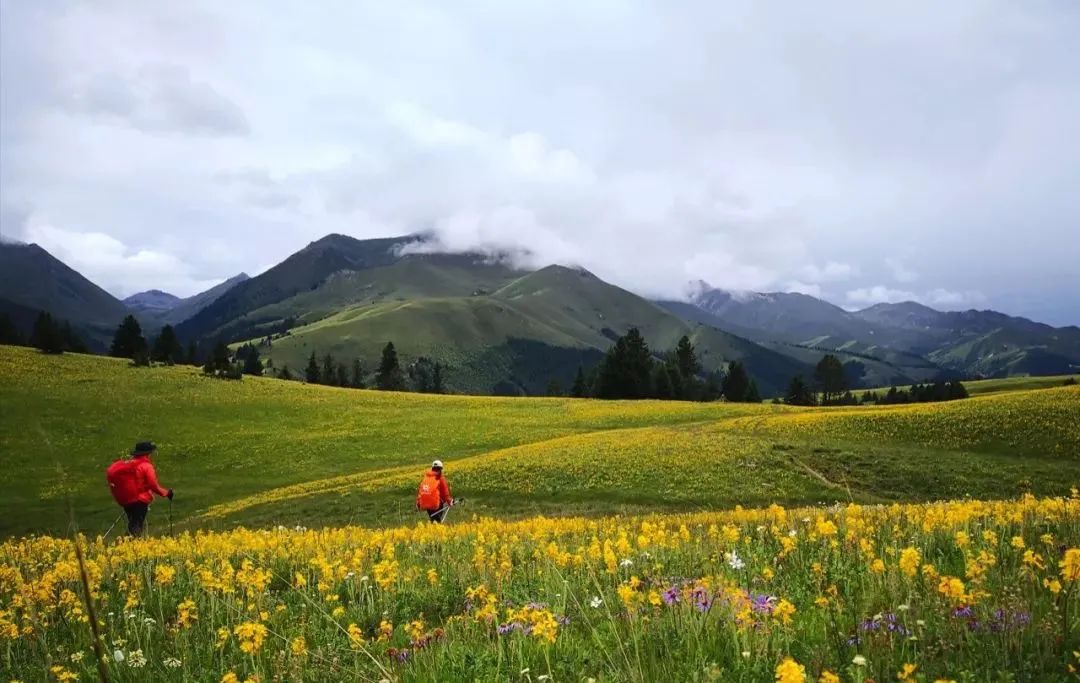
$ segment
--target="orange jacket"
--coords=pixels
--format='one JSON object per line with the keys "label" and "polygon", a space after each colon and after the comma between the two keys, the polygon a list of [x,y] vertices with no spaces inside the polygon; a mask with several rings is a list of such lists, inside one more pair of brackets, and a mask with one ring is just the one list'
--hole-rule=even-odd
{"label": "orange jacket", "polygon": [[[451,504],[453,500],[450,493],[447,481],[441,473],[430,469],[424,476],[418,491],[416,504],[420,509],[431,511],[440,509],[446,505]],[[434,498],[437,492],[439,499]]]}

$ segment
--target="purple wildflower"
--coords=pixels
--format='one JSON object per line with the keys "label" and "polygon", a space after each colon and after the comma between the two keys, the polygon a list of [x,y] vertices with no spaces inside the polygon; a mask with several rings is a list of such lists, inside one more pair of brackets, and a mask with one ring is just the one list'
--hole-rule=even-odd
{"label": "purple wildflower", "polygon": [[497,628],[497,633],[500,635],[505,635],[509,633],[514,629],[514,625],[509,623],[499,624]]}
{"label": "purple wildflower", "polygon": [[666,605],[671,605],[679,601],[679,592],[677,587],[673,586],[662,594],[662,599]]}

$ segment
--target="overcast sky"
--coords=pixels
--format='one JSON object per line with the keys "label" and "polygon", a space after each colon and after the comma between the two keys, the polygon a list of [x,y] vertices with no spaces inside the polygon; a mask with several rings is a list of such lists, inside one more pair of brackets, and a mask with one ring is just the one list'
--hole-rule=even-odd
{"label": "overcast sky", "polygon": [[36,242],[118,296],[153,287],[186,296],[243,270],[255,274],[330,231],[368,238],[433,229],[447,248],[525,248],[535,263],[573,263],[643,295],[678,296],[696,279],[730,289],[804,291],[850,308],[911,298],[942,308],[990,307],[1058,324],[1080,324],[1080,3],[1071,0],[904,2],[551,1],[479,2],[68,2],[0,0],[0,230],[4,238]]}

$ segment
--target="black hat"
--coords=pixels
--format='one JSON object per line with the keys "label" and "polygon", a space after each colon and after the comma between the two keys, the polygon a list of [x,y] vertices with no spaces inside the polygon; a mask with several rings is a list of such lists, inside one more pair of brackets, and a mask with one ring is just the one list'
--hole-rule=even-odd
{"label": "black hat", "polygon": [[158,449],[153,442],[146,441],[142,442],[138,442],[132,451],[131,455],[148,454]]}

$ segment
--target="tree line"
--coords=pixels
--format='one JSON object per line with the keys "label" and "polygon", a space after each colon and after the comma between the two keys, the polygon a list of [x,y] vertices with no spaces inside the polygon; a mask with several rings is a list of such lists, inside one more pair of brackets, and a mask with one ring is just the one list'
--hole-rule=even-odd
{"label": "tree line", "polygon": [[744,364],[739,361],[731,361],[723,373],[718,370],[704,374],[694,346],[686,335],[681,338],[673,352],[660,355],[654,354],[637,328],[632,328],[618,338],[601,361],[587,372],[580,365],[570,390],[570,396],[581,398],[588,397],[604,399],[646,399],[712,401],[722,398],[735,402],[760,402],[761,398],[754,380],[750,377]]}
{"label": "tree line", "polygon": [[[387,391],[410,391],[441,394],[447,392],[444,380],[445,366],[425,356],[418,357],[403,370],[394,343],[388,341],[382,351],[379,365],[372,382],[372,388]],[[354,359],[350,370],[344,363],[336,362],[331,353],[326,354],[320,364],[316,352],[312,351],[302,376],[296,378],[286,365],[278,373],[279,378],[288,380],[301,379],[308,383],[361,389],[366,387],[363,367],[360,359]]]}
{"label": "tree line", "polygon": [[858,398],[851,392],[846,368],[834,354],[826,354],[816,365],[810,384],[800,375],[791,380],[782,402],[790,405],[815,406],[857,405],[863,403],[889,404],[946,401],[967,398],[968,392],[961,382],[955,380],[935,382],[931,384],[913,384],[909,390],[898,389],[894,386],[884,394],[868,391]]}
{"label": "tree line", "polygon": [[87,346],[75,331],[68,321],[55,319],[49,312],[39,312],[28,338],[24,338],[7,313],[0,314],[0,344],[33,347],[45,353],[56,354],[67,352],[84,353],[88,351]]}

